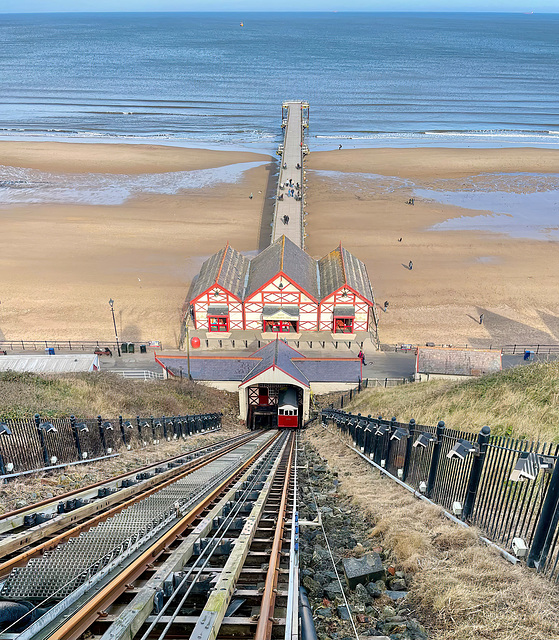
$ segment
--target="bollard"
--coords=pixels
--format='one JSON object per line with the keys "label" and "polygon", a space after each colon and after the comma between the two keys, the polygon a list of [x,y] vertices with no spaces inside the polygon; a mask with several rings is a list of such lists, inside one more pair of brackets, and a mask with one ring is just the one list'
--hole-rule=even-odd
{"label": "bollard", "polygon": [[444,421],[439,421],[436,428],[436,440],[433,446],[433,450],[426,491],[426,496],[430,498],[434,487],[441,453],[442,437],[445,427]]}
{"label": "bollard", "polygon": [[490,426],[484,426],[478,435],[477,441],[479,448],[479,452],[475,453],[471,469],[462,515],[462,520],[465,521],[469,520],[473,510],[477,493],[478,491],[485,458],[490,435]]}

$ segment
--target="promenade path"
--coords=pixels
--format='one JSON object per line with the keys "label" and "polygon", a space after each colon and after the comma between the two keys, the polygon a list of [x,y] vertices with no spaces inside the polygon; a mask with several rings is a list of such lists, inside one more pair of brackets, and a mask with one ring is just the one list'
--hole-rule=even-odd
{"label": "promenade path", "polygon": [[[279,147],[282,155],[281,163],[272,228],[272,243],[284,235],[301,248],[304,248],[304,219],[303,206],[304,202],[303,189],[303,156],[306,149],[303,144],[303,134],[305,122],[303,115],[303,110],[308,108],[308,104],[301,101],[289,101],[282,104],[284,115],[287,110],[287,115],[284,119],[285,129],[283,148]],[[295,196],[288,195],[290,189],[295,189]],[[293,186],[288,186],[290,179]],[[295,197],[299,191],[300,198]],[[300,184],[297,190],[296,184]],[[287,224],[283,221],[288,219]]]}

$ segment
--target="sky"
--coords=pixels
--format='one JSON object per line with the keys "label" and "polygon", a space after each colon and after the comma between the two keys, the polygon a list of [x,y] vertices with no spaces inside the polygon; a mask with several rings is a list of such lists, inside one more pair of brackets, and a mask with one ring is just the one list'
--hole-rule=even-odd
{"label": "sky", "polygon": [[0,0],[0,13],[69,12],[83,11],[103,12],[184,11],[336,11],[475,11],[555,13],[559,11],[559,0],[424,0],[420,3],[415,0],[263,0],[166,0]]}

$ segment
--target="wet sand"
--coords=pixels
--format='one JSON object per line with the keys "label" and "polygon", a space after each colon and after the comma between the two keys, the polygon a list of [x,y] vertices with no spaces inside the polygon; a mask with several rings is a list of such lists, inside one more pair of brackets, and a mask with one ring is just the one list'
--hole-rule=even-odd
{"label": "wet sand", "polygon": [[[24,204],[0,207],[0,339],[115,339],[108,300],[113,297],[120,338],[125,341],[160,340],[169,348],[176,348],[182,307],[191,281],[205,259],[229,242],[240,251],[254,251],[259,245],[266,190],[274,165],[266,164],[245,172],[239,182],[185,191],[172,195],[142,194],[118,206]],[[131,145],[32,144],[4,143],[15,149],[2,155],[1,165],[20,157],[20,166],[54,172],[78,167],[101,173],[125,171],[154,172],[199,169],[232,163],[271,160],[268,156],[246,153],[218,152]],[[45,157],[55,147],[57,158],[52,165],[45,164]],[[120,146],[118,163],[114,157],[115,146]]]}
{"label": "wet sand", "polygon": [[[237,183],[219,183],[170,195],[139,193],[119,205],[51,204],[3,205],[0,209],[0,339],[112,339],[113,331],[108,299],[113,297],[121,340],[161,340],[167,348],[176,348],[181,311],[191,280],[206,258],[229,242],[238,250],[253,253],[268,242],[270,200],[265,197],[274,186],[275,161],[258,154],[122,145],[0,142],[0,164],[70,174],[81,172],[136,174],[192,170],[260,160],[267,164],[246,171]],[[540,150],[398,149],[372,149],[311,153],[309,158],[307,251],[319,258],[341,242],[367,264],[377,302],[390,301],[388,313],[381,312],[381,340],[387,343],[490,344],[559,342],[559,263],[556,242],[515,239],[503,235],[471,231],[427,231],[432,225],[453,217],[481,213],[417,199],[413,207],[404,202],[413,195],[410,183],[435,189],[442,179],[452,181],[456,189],[464,179],[471,185],[488,183],[482,172],[559,173],[559,151]],[[314,170],[343,172],[341,177],[318,173]],[[372,181],[364,173],[385,176]],[[479,313],[485,313],[484,325],[479,326]]]}
{"label": "wet sand", "polygon": [[[488,182],[485,173],[559,173],[559,151],[527,149],[408,149],[370,149],[311,153],[309,165],[307,248],[312,255],[322,255],[339,240],[366,263],[378,303],[389,301],[388,313],[379,310],[381,341],[387,343],[416,343],[498,345],[513,343],[546,344],[559,342],[559,244],[553,241],[518,239],[502,234],[473,231],[429,231],[430,227],[449,218],[467,215],[476,216],[481,212],[415,199],[415,206],[404,204],[413,194],[413,185],[436,189],[444,179],[446,188],[458,189],[466,178],[469,187]],[[342,177],[317,173],[312,170],[342,172]],[[524,182],[528,191],[537,177],[526,176]],[[370,181],[365,173],[388,177]],[[485,315],[483,325],[478,325],[481,312]],[[410,260],[414,263],[411,272],[407,266]]]}

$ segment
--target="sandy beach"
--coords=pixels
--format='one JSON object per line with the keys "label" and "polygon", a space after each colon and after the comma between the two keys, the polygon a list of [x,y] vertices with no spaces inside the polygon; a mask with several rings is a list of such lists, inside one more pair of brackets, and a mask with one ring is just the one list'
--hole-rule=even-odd
{"label": "sandy beach", "polygon": [[115,339],[108,300],[113,297],[120,337],[125,341],[160,340],[169,348],[176,348],[181,310],[192,278],[198,271],[203,261],[228,241],[241,251],[253,251],[258,248],[266,189],[271,180],[269,156],[248,153],[222,152],[136,145],[70,144],[58,143],[14,143],[0,143],[0,164],[46,171],[51,173],[68,172],[122,173],[131,174],[197,170],[240,163],[261,161],[265,163],[244,173],[238,183],[218,183],[210,188],[191,189],[171,195],[143,193],[117,206],[73,204],[22,204],[0,207],[1,226],[0,243],[0,339]]}
{"label": "sandy beach", "polygon": [[[529,191],[549,174],[559,173],[559,151],[532,149],[383,149],[345,150],[311,154],[309,163],[308,218],[309,235],[307,248],[311,254],[321,255],[339,240],[366,263],[377,302],[390,301],[388,313],[379,312],[381,341],[388,343],[416,343],[496,345],[511,344],[549,344],[559,342],[559,244],[553,241],[512,238],[506,234],[477,231],[431,231],[430,227],[445,220],[463,216],[479,216],[481,212],[415,198],[415,206],[406,205],[416,186],[437,189],[488,188],[489,174],[509,174],[516,177],[509,189]],[[342,172],[343,182],[338,176],[324,175],[319,171]],[[374,174],[387,178],[372,181],[364,174]],[[500,180],[499,189],[506,189],[507,181]],[[479,316],[483,313],[485,322],[480,327]],[[406,267],[412,259],[413,271]]]}
{"label": "sandy beach", "polygon": [[[113,173],[116,182],[124,176],[158,175],[226,167],[248,162],[263,162],[243,172],[237,181],[208,183],[196,188],[181,188],[172,193],[135,192],[119,204],[49,203],[43,193],[40,203],[3,204],[0,208],[2,222],[0,264],[0,339],[112,339],[112,326],[108,298],[113,297],[121,339],[129,341],[160,339],[167,348],[176,348],[181,311],[191,280],[205,259],[229,241],[237,250],[254,253],[268,242],[270,209],[276,163],[267,155],[136,145],[2,142],[0,146],[0,165],[61,176],[71,181]],[[427,229],[444,220],[481,213],[417,198],[414,206],[405,204],[416,188],[459,188],[462,184],[487,186],[487,174],[539,174],[521,179],[520,186],[528,191],[547,174],[559,173],[559,151],[528,149],[368,149],[313,153],[309,156],[307,251],[318,258],[341,242],[367,264],[377,302],[390,301],[388,313],[381,313],[381,340],[387,343],[427,342],[461,344],[551,343],[559,340],[558,242],[515,238],[500,234],[475,231],[432,231]],[[479,314],[484,313],[484,325],[478,325]],[[372,181],[366,174],[379,176]]]}

